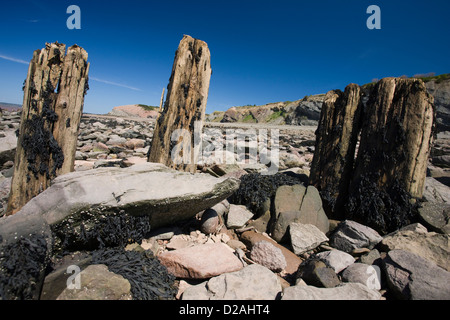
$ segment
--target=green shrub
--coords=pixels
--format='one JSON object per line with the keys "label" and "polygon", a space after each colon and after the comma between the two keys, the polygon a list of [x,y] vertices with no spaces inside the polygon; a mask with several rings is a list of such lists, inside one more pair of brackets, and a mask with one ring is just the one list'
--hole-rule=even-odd
{"label": "green shrub", "polygon": [[160,108],[156,106],[152,106],[141,104],[139,104],[137,105],[147,111],[152,111]]}

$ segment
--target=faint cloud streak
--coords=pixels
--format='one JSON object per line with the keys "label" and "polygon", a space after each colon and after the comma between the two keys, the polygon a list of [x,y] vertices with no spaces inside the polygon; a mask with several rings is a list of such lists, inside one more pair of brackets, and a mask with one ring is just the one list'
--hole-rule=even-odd
{"label": "faint cloud streak", "polygon": [[0,54],[0,58],[6,60],[22,64],[29,65],[29,62],[19,59],[3,55]]}
{"label": "faint cloud streak", "polygon": [[[90,79],[91,80],[102,83],[115,86],[124,88],[136,91],[142,91],[141,89],[123,84],[110,81],[101,79],[94,77],[89,77]],[[29,62],[19,59],[12,57],[7,56],[0,54],[0,59],[2,59],[26,65],[29,65]]]}
{"label": "faint cloud streak", "polygon": [[93,77],[89,77],[90,80],[96,81],[102,83],[119,87],[125,88],[136,91],[142,91],[141,89],[134,87],[118,83],[105,80]]}

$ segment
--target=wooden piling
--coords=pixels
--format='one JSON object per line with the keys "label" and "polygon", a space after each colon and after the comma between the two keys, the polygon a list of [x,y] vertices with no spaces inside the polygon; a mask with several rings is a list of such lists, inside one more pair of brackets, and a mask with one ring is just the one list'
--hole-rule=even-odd
{"label": "wooden piling", "polygon": [[66,51],[66,46],[57,42],[48,44],[41,50],[36,50],[29,65],[28,73],[24,88],[24,98],[15,161],[15,165],[6,215],[10,215],[16,213],[32,198],[46,189],[54,177],[73,171],[78,133],[84,102],[84,97],[88,88],[89,63],[87,61],[88,55],[86,51],[77,45],[71,47]]}
{"label": "wooden piling", "polygon": [[185,35],[181,41],[175,56],[171,75],[167,89],[167,94],[164,109],[157,121],[151,146],[148,157],[148,161],[161,163],[178,170],[190,172],[194,172],[196,168],[196,162],[194,148],[194,128],[201,130],[204,120],[210,80],[212,71],[210,64],[210,52],[206,43]]}

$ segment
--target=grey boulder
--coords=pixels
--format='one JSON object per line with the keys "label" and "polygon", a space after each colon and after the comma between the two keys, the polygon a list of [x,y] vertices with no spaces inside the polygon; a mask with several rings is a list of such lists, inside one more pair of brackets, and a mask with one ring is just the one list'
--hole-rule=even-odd
{"label": "grey boulder", "polygon": [[438,267],[436,264],[408,251],[402,250],[391,250],[383,261],[383,266],[386,276],[388,285],[397,298],[409,300],[450,300],[450,272]]}
{"label": "grey boulder", "polygon": [[316,254],[316,257],[320,259],[322,261],[327,265],[333,268],[336,273],[339,273],[350,265],[354,263],[355,262],[355,258],[349,254],[345,252],[338,250],[329,250],[331,251],[327,251],[321,252]]}
{"label": "grey boulder", "polygon": [[381,290],[381,273],[379,267],[377,266],[368,265],[363,263],[354,263],[345,269],[342,274],[343,281],[348,282],[356,283],[360,283],[367,286],[368,288],[376,290]]}
{"label": "grey boulder", "polygon": [[345,220],[339,224],[330,238],[330,242],[331,246],[342,251],[349,253],[356,249],[364,248],[373,249],[383,238],[376,231],[371,228],[351,220]]}
{"label": "grey boulder", "polygon": [[422,221],[430,230],[441,233],[448,234],[450,233],[450,204],[441,203],[435,202],[424,202],[419,210],[419,215]]}
{"label": "grey boulder", "polygon": [[381,295],[378,291],[370,289],[365,285],[358,283],[345,283],[340,286],[332,288],[319,288],[312,286],[298,285],[289,287],[284,289],[282,297],[282,300],[381,300]]}
{"label": "grey boulder", "polygon": [[293,222],[289,226],[289,231],[291,243],[294,253],[297,255],[301,254],[309,250],[311,250],[317,247],[322,243],[328,241],[328,239],[324,233],[319,230],[316,226],[309,224],[304,224]]}

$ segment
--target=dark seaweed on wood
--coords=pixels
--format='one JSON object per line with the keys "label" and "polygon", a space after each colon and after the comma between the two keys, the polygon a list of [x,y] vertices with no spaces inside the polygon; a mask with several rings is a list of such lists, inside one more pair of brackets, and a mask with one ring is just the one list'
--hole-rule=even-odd
{"label": "dark seaweed on wood", "polygon": [[401,184],[398,180],[386,188],[381,188],[376,184],[379,178],[369,174],[363,174],[354,186],[359,191],[350,193],[347,203],[345,207],[347,219],[358,221],[376,230],[382,234],[387,234],[407,225],[418,221],[418,203],[413,205],[411,196]]}

